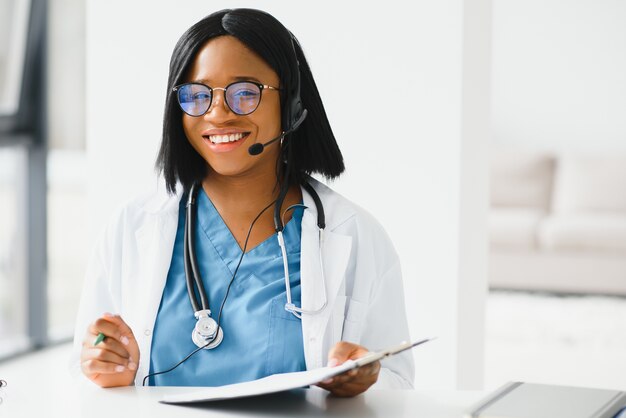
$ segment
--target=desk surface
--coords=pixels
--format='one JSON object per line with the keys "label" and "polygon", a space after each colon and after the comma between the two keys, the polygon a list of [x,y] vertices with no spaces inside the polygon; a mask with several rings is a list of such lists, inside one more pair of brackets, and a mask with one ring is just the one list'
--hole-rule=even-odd
{"label": "desk surface", "polygon": [[69,374],[67,364],[70,348],[68,344],[0,364],[0,378],[8,381],[8,386],[0,389],[0,417],[56,417],[71,418],[75,417],[114,418],[118,416],[138,418],[153,418],[177,416],[182,413],[186,417],[229,417],[238,416],[315,417],[320,416],[461,418],[465,410],[483,396],[486,392],[422,391],[401,391],[371,390],[357,397],[344,399],[328,396],[328,392],[318,388],[296,390],[267,396],[186,406],[166,405],[158,402],[163,395],[193,390],[193,388],[175,387],[130,387],[102,389],[94,385],[79,385]]}

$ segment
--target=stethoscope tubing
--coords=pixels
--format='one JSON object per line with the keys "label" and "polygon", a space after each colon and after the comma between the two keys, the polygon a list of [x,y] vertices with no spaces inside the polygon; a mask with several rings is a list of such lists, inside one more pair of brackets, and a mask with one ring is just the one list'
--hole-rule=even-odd
{"label": "stethoscope tubing", "polygon": [[[315,204],[317,212],[318,240],[318,252],[324,299],[322,306],[316,309],[309,310],[297,307],[292,301],[291,288],[289,278],[288,258],[283,233],[284,223],[279,211],[276,217],[277,210],[279,210],[286,196],[287,187],[282,187],[279,196],[275,202],[274,218],[278,242],[282,257],[287,301],[284,308],[298,318],[302,318],[302,314],[317,314],[326,308],[328,302],[323,257],[325,218],[323,206],[318,194],[308,181],[304,181],[302,186],[311,196]],[[196,199],[199,185],[194,183],[191,187],[186,206],[186,219],[184,233],[184,264],[187,288],[190,301],[196,317],[201,310],[210,312],[209,303],[197,262],[194,234],[196,221]],[[299,204],[287,208],[283,214],[297,206],[307,207]],[[199,304],[196,294],[196,288],[200,298]]]}
{"label": "stethoscope tubing", "polygon": [[[184,234],[184,255],[185,273],[188,291],[190,300],[195,313],[201,310],[209,310],[209,302],[199,270],[197,263],[194,238],[196,218],[193,207],[196,203],[197,189],[197,185],[194,184],[190,191],[186,207],[186,218]],[[201,302],[201,309],[195,293],[194,282],[197,287]]]}

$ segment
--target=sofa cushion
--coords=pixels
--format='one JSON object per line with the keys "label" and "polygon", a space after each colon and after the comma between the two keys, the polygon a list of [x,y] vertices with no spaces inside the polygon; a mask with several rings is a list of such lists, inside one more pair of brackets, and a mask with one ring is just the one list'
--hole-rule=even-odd
{"label": "sofa cushion", "polygon": [[602,213],[604,214],[574,214],[551,216],[543,220],[539,228],[538,237],[540,247],[549,250],[579,250],[618,253],[626,253],[626,215],[618,214]]}
{"label": "sofa cushion", "polygon": [[563,214],[568,213],[613,212],[623,212],[626,216],[626,155],[589,155],[564,155],[558,160],[555,178],[555,189],[553,199],[553,209],[555,213]]}
{"label": "sofa cushion", "polygon": [[554,157],[548,154],[511,149],[502,149],[496,146],[492,151],[490,162],[490,184],[491,206],[502,207],[515,207],[545,209],[549,208],[551,189],[553,183]]}
{"label": "sofa cushion", "polygon": [[539,224],[545,215],[545,211],[537,209],[495,208],[490,210],[489,219],[489,234],[490,244],[492,248],[505,249],[514,249],[531,250],[536,249],[536,235]]}

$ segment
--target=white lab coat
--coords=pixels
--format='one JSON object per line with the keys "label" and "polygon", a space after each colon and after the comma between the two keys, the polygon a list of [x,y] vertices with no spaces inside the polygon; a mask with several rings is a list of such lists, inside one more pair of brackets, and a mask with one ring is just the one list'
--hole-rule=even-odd
{"label": "white lab coat", "polygon": [[[353,342],[374,350],[409,340],[399,259],[384,229],[365,211],[319,182],[311,180],[322,201],[326,218],[323,253],[328,303],[319,314],[303,314],[302,325],[305,359],[308,370],[326,365],[329,349],[340,340]],[[149,370],[152,333],[169,269],[177,228],[180,194],[170,197],[163,189],[152,195],[134,200],[119,210],[108,225],[92,256],[88,267],[76,324],[74,346],[71,362],[75,373],[80,374],[79,358],[82,343],[87,327],[105,312],[118,313],[131,328],[139,344],[140,358],[135,384],[139,386]],[[316,204],[303,188],[303,203],[309,208],[303,213],[301,241],[301,302],[304,309],[316,309],[323,304],[324,295],[320,273]],[[413,356],[409,351],[383,360],[376,388],[411,388],[414,374]]]}

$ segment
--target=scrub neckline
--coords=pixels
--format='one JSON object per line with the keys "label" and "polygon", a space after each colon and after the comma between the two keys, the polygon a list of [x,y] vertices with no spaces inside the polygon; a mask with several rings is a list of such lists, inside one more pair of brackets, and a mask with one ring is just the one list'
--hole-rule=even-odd
{"label": "scrub neckline", "polygon": [[[198,216],[198,222],[205,234],[210,238],[210,228],[217,228],[223,231],[233,246],[232,248],[236,248],[240,256],[243,250],[235,238],[230,229],[213,203],[211,199],[201,186],[199,191],[198,198],[204,201],[209,211],[218,217],[220,225],[210,226],[206,224],[206,220],[213,218],[210,213],[207,217],[202,216]],[[301,236],[300,231],[295,222],[300,223],[304,210],[303,206],[292,210],[292,218],[284,225],[284,237],[295,235],[295,238],[299,241]],[[244,255],[249,255],[253,252],[257,252],[262,248],[266,247],[271,240],[276,239],[277,233],[275,232],[254,247],[247,249]],[[198,208],[200,208],[200,202],[198,202]],[[303,204],[302,200],[298,203]]]}

